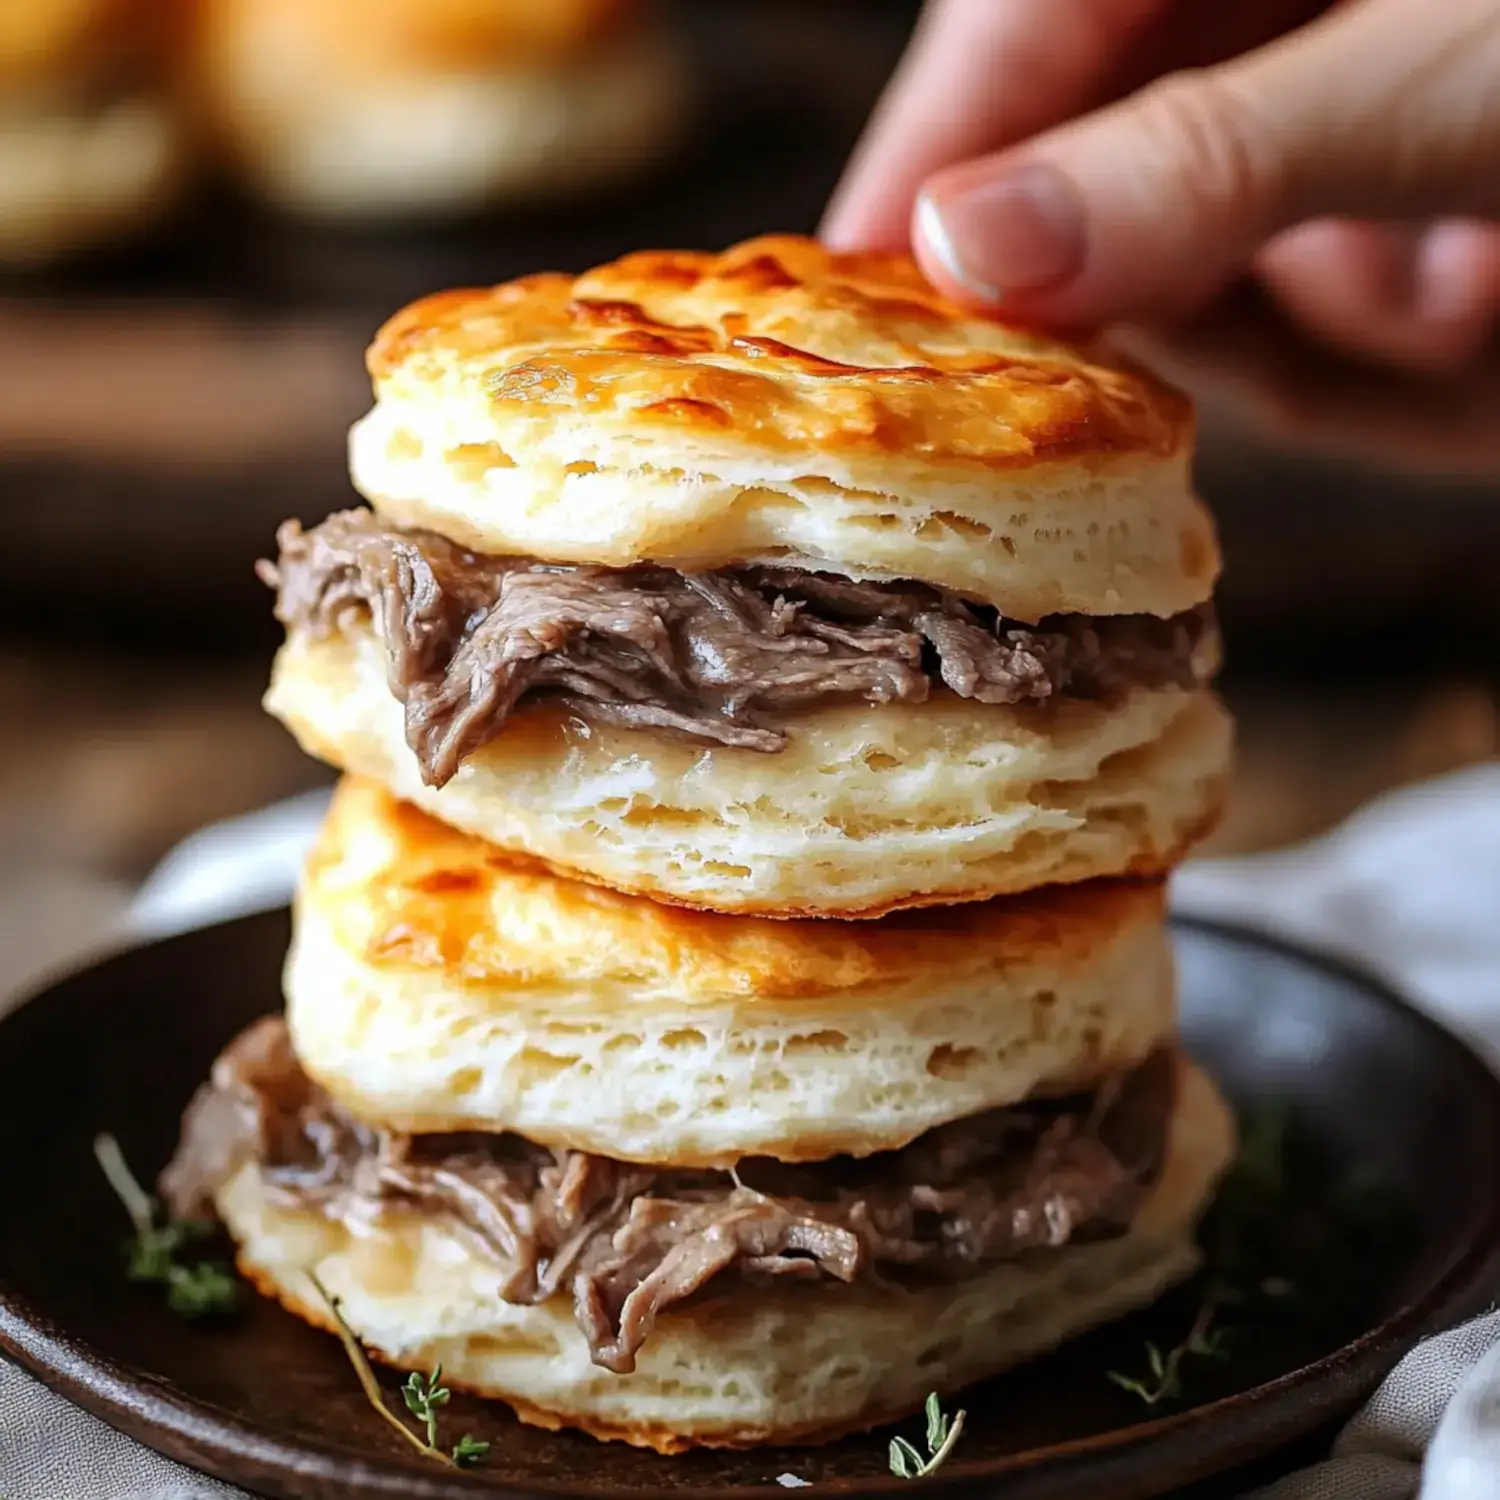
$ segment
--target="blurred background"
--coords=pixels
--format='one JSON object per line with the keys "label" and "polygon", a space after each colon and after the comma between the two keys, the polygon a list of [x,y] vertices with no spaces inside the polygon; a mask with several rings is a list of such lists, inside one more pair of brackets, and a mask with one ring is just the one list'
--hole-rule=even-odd
{"label": "blurred background", "polygon": [[[657,9],[604,0],[0,0],[0,905],[31,932],[97,921],[182,834],[323,780],[257,705],[277,631],[252,568],[286,515],[313,521],[349,501],[343,433],[369,401],[361,354],[378,322],[414,295],[544,269],[577,270],[635,247],[720,245],[770,229],[811,230],[917,14],[914,0],[690,0]],[[1381,789],[1494,755],[1500,747],[1500,369],[1452,382],[1377,376],[1281,341],[1266,312],[1249,299],[1233,308],[1234,341],[1172,366],[1203,405],[1200,485],[1220,519],[1229,564],[1221,599],[1231,661],[1224,686],[1244,726],[1241,777],[1215,851],[1259,849],[1316,834]]]}

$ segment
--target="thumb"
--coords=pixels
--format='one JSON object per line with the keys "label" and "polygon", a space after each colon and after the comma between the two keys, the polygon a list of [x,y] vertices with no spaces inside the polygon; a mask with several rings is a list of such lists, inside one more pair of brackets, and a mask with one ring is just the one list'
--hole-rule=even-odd
{"label": "thumb", "polygon": [[926,182],[915,209],[914,242],[923,266],[939,285],[966,300],[998,304],[1029,321],[1076,326],[1182,311],[1206,299],[1243,268],[1272,233],[1322,214],[1396,218],[1452,214],[1490,215],[1500,210],[1500,101],[1492,82],[1500,73],[1500,7],[1491,0],[1355,0],[1270,45],[1215,68],[1171,75],[1118,103],[1007,151],[945,170]]}

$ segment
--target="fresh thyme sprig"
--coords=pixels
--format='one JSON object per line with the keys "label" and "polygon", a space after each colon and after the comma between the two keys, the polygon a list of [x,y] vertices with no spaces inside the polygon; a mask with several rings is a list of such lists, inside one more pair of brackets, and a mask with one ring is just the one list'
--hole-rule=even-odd
{"label": "fresh thyme sprig", "polygon": [[449,1401],[451,1392],[440,1384],[442,1371],[439,1364],[427,1378],[413,1371],[401,1387],[406,1408],[425,1425],[426,1438],[411,1430],[388,1406],[363,1347],[342,1313],[340,1299],[331,1295],[314,1272],[308,1271],[308,1278],[326,1305],[335,1325],[335,1330],[353,1367],[367,1401],[380,1417],[400,1434],[405,1441],[423,1455],[447,1466],[460,1469],[475,1466],[489,1451],[491,1444],[465,1432],[447,1452],[438,1443],[438,1409]]}
{"label": "fresh thyme sprig", "polygon": [[416,1372],[411,1372],[401,1389],[405,1405],[410,1412],[425,1424],[427,1443],[431,1448],[437,1445],[437,1410],[449,1401],[451,1392],[440,1385],[442,1366],[438,1363],[427,1378]]}
{"label": "fresh thyme sprig", "polygon": [[478,1464],[489,1452],[491,1444],[488,1440],[477,1439],[466,1433],[461,1435],[458,1441],[451,1450],[451,1456],[456,1466],[460,1468],[471,1467]]}
{"label": "fresh thyme sprig", "polygon": [[950,1420],[943,1412],[938,1395],[934,1392],[928,1395],[925,1407],[927,1425],[926,1440],[928,1455],[925,1460],[914,1444],[900,1436],[893,1437],[890,1444],[889,1457],[891,1471],[898,1477],[909,1479],[925,1477],[936,1471],[950,1455],[962,1432],[966,1414],[962,1409]]}
{"label": "fresh thyme sprig", "polygon": [[1229,1329],[1214,1326],[1214,1320],[1222,1309],[1222,1302],[1210,1295],[1201,1304],[1187,1336],[1164,1352],[1154,1341],[1146,1341],[1147,1375],[1135,1378],[1115,1370],[1107,1371],[1107,1378],[1114,1384],[1136,1396],[1148,1406],[1154,1406],[1163,1401],[1175,1399],[1182,1395],[1181,1366],[1189,1356],[1223,1358],[1227,1352]]}
{"label": "fresh thyme sprig", "polygon": [[135,1232],[130,1244],[127,1273],[131,1280],[165,1286],[168,1306],[184,1317],[197,1318],[230,1312],[237,1306],[239,1286],[230,1269],[221,1262],[205,1258],[185,1259],[187,1249],[213,1236],[214,1226],[202,1220],[178,1219],[165,1215],[160,1203],[143,1190],[130,1171],[117,1140],[111,1134],[101,1133],[94,1140],[94,1152],[104,1175],[129,1215]]}

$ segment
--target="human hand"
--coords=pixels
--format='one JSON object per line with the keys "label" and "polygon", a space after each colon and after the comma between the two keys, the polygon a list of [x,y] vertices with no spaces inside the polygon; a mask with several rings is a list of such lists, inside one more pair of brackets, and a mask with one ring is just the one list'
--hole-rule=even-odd
{"label": "human hand", "polygon": [[1420,477],[1490,485],[1500,468],[1500,345],[1494,344],[1459,369],[1414,371],[1378,365],[1317,343],[1263,288],[1244,280],[1199,313],[1161,326],[1119,328],[1116,340],[1124,350],[1194,394],[1206,423],[1222,442],[1227,432],[1271,439],[1280,450]]}
{"label": "human hand", "polygon": [[1500,212],[1500,5],[1493,0],[1259,0],[1243,7],[1214,0],[932,0],[908,55],[883,100],[825,220],[824,235],[835,246],[914,246],[929,276],[949,293],[1043,324],[1066,327],[1177,316],[1198,310],[1244,271],[1253,269],[1296,321],[1327,342],[1409,366],[1452,367],[1471,359],[1487,341],[1500,305],[1500,228],[1484,221]]}

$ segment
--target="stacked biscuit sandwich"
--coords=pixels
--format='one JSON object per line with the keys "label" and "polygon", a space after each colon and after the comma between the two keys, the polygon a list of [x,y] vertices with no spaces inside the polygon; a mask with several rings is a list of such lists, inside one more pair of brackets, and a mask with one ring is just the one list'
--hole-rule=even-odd
{"label": "stacked biscuit sandwich", "polygon": [[820,1439],[892,1418],[1149,1299],[1194,1267],[1193,1228],[1231,1151],[1232,1125],[1212,1085],[1177,1048],[1162,877],[1217,811],[1228,769],[1229,724],[1207,685],[1216,663],[1214,534],[1188,483],[1192,415],[1183,399],[1137,370],[964,311],[936,295],[904,257],[831,255],[808,240],[776,236],[711,254],[639,253],[580,276],[548,275],[419,301],[384,327],[370,354],[378,402],[352,436],[353,477],[374,507],[283,530],[271,581],[288,634],[267,702],[309,749],[347,771],[298,894],[284,1017],[267,1018],[231,1044],[189,1112],[166,1189],[182,1212],[212,1204],[237,1240],[245,1274],[304,1318],[327,1323],[314,1272],[374,1352],[508,1402],[526,1419],[659,1448]]}

